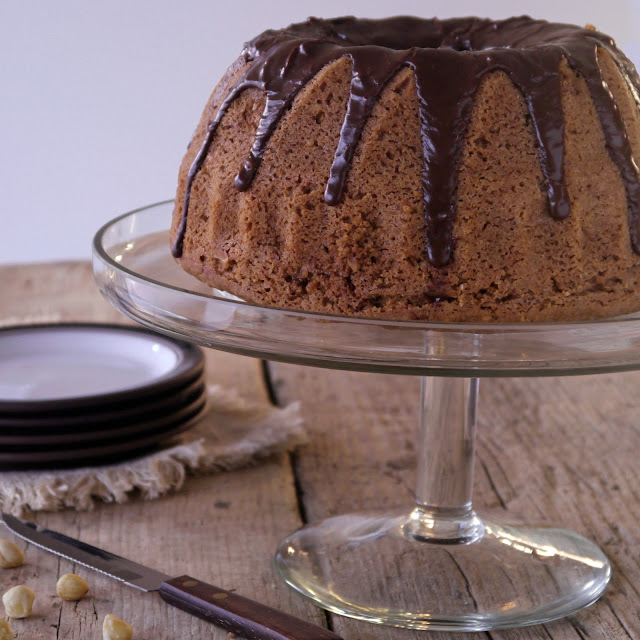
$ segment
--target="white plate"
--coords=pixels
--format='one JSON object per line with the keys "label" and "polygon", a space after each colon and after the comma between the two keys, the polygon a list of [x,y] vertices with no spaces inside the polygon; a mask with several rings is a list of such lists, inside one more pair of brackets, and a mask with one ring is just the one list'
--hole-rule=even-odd
{"label": "white plate", "polygon": [[70,408],[74,406],[126,400],[129,395],[156,393],[175,385],[202,366],[202,354],[191,346],[142,329],[110,325],[69,324],[10,328],[0,331],[0,410],[7,412],[49,408]]}

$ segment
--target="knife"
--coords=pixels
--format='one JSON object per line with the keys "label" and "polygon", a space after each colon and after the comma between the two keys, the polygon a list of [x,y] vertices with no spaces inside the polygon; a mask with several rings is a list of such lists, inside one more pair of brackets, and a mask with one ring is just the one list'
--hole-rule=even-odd
{"label": "knife", "polygon": [[208,621],[230,632],[251,640],[343,640],[340,636],[326,629],[249,599],[185,575],[173,578],[162,573],[54,531],[42,528],[33,523],[23,521],[6,513],[2,513],[2,521],[11,532],[30,543],[77,563],[121,581],[142,591],[158,591],[163,599],[170,604]]}

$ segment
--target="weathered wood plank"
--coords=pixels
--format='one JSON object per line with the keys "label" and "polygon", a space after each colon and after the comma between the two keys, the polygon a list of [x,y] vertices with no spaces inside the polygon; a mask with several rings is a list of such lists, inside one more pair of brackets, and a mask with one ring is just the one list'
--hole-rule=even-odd
{"label": "weathered wood plank", "polygon": [[[517,639],[640,638],[640,526],[640,468],[637,463],[640,440],[638,394],[640,372],[576,378],[483,380],[481,384],[474,503],[479,511],[489,510],[504,518],[558,525],[577,531],[603,547],[614,567],[612,584],[598,604],[565,620],[518,630],[465,635],[465,639]],[[296,472],[308,520],[359,510],[411,504],[415,475],[419,380],[414,378],[333,371],[278,364],[272,366],[279,395],[284,402],[303,397],[305,417],[313,440],[296,457]],[[346,638],[414,640],[425,635],[418,632],[380,627],[332,615],[334,628]],[[452,634],[432,633],[429,638],[448,638]]]}
{"label": "weathered wood plank", "polygon": [[[291,592],[277,576],[271,558],[279,540],[300,525],[295,488],[287,455],[283,455],[250,469],[189,479],[184,490],[155,501],[134,500],[124,505],[104,504],[89,512],[34,513],[31,519],[175,576],[185,572],[322,625],[325,614]],[[11,622],[18,638],[81,640],[101,637],[102,620],[107,613],[114,613],[133,624],[136,638],[173,639],[227,638],[227,633],[162,602],[157,594],[146,594],[29,546],[25,567],[0,572],[0,590],[18,583],[30,584],[37,594],[34,614],[28,619]],[[40,322],[50,316],[59,321],[128,322],[101,298],[93,282],[90,266],[86,262],[0,268],[0,321],[24,317]],[[207,354],[209,381],[236,388],[249,397],[266,397],[257,361],[212,351]],[[75,570],[89,580],[90,596],[78,603],[60,602],[54,593],[58,575]]]}

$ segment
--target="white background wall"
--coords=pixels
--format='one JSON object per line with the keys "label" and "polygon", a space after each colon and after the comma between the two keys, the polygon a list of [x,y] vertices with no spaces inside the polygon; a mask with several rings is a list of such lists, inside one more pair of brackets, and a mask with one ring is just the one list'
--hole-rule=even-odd
{"label": "white background wall", "polygon": [[461,15],[477,15],[500,18],[527,13],[539,18],[582,24],[589,22],[611,35],[640,67],[640,0],[421,0],[324,0],[315,3],[308,0],[181,0],[89,0],[0,0],[0,264],[90,257],[90,239],[101,224],[122,212],[173,196],[179,162],[211,89],[247,40],[268,27],[279,27],[312,15],[323,17],[350,14],[362,17],[379,17],[398,14],[446,17]]}

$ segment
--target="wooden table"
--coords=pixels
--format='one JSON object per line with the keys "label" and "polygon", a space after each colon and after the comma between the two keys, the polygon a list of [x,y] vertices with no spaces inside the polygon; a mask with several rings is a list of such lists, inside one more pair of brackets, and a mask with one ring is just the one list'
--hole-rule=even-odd
{"label": "wooden table", "polygon": [[[272,363],[270,369],[279,402],[302,400],[311,443],[292,455],[281,455],[250,469],[189,479],[183,491],[152,502],[133,499],[125,505],[101,504],[93,512],[36,513],[32,519],[173,575],[191,574],[336,630],[347,640],[401,640],[459,638],[530,639],[640,638],[640,372],[575,378],[482,380],[474,500],[476,508],[570,528],[596,542],[612,560],[613,579],[604,597],[592,607],[562,621],[517,630],[471,634],[420,632],[381,627],[325,613],[292,592],[277,576],[271,558],[279,540],[307,521],[357,509],[411,504],[415,470],[415,443],[419,385],[418,378],[343,372]],[[27,548],[27,563],[19,570],[0,571],[0,589],[24,582],[38,593],[32,617],[12,623],[18,639],[98,640],[104,615],[112,612],[133,624],[137,640],[224,639],[228,634],[163,603],[157,594],[143,594],[81,567],[76,570],[90,581],[92,595],[78,603],[61,602],[54,594],[57,576],[75,570],[72,564],[35,548]],[[0,267],[0,322],[79,321],[127,322],[98,295],[88,262]],[[214,351],[208,353],[209,380],[240,389],[248,397],[268,397],[258,361]]]}

